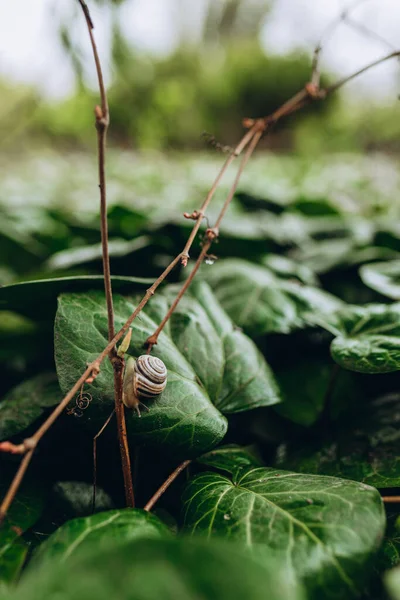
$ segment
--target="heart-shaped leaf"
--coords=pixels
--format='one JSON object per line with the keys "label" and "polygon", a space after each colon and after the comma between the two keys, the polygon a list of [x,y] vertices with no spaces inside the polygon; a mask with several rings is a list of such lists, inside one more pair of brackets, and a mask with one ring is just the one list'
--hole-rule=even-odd
{"label": "heart-shaped leaf", "polygon": [[[182,300],[153,350],[154,355],[162,359],[168,368],[168,384],[163,393],[149,406],[150,410],[143,413],[140,419],[130,410],[128,417],[128,428],[136,443],[160,444],[176,453],[197,455],[212,447],[221,440],[226,431],[226,421],[211,403],[224,412],[236,412],[279,402],[278,390],[272,374],[259,351],[245,335],[235,329],[207,286],[203,285],[193,287],[193,292]],[[60,297],[55,327],[55,346],[57,370],[61,387],[65,391],[71,387],[80,374],[86,362],[94,359],[106,345],[107,319],[104,296],[98,292],[84,295],[64,295]],[[164,295],[158,294],[132,324],[133,335],[128,354],[135,357],[143,353],[144,343],[165,314],[176,292],[168,288]],[[91,425],[98,427],[113,407],[113,379],[110,365],[103,362],[102,371],[90,390],[95,401],[85,413]],[[116,296],[114,304],[116,329],[120,328],[135,308],[138,299],[130,300]]]}
{"label": "heart-shaped leaf", "polygon": [[287,572],[296,572],[304,581],[313,598],[347,597],[359,592],[366,576],[366,567],[382,541],[385,528],[385,515],[379,493],[373,488],[359,483],[323,476],[305,475],[265,468],[246,468],[233,469],[232,479],[217,473],[205,473],[192,478],[183,494],[185,528],[193,533],[204,533],[209,539],[219,535],[237,541],[260,557],[277,556],[286,561]]}
{"label": "heart-shaped leaf", "polygon": [[311,312],[325,314],[337,309],[344,304],[335,297],[315,287],[302,285],[301,283],[278,278],[270,269],[238,259],[219,260],[207,273],[210,282],[217,298],[233,321],[250,335],[256,336],[268,333],[288,333],[296,329],[309,325],[304,317],[306,313]]}
{"label": "heart-shaped leaf", "polygon": [[57,598],[57,600],[108,600],[113,597],[122,600],[152,600],[156,598],[187,600],[216,600],[242,600],[246,598],[254,600],[305,600],[300,585],[285,571],[283,563],[278,563],[271,557],[264,566],[235,545],[221,542],[210,545],[203,540],[173,538],[169,539],[142,539],[110,544],[108,548],[91,545],[85,554],[78,554],[67,561],[56,560],[44,563],[38,568],[28,570],[17,588],[7,595],[8,600],[29,600]]}
{"label": "heart-shaped leaf", "polygon": [[383,295],[395,300],[400,300],[400,260],[391,260],[393,261],[380,262],[364,265],[359,270],[360,276],[363,282],[372,289]]}
{"label": "heart-shaped leaf", "polygon": [[391,305],[371,304],[363,306],[349,305],[329,316],[309,315],[309,319],[319,324],[326,329],[332,332],[335,337],[331,344],[331,356],[343,368],[363,373],[387,373],[400,370],[400,303],[395,303]]}
{"label": "heart-shaped leaf", "polygon": [[400,486],[400,467],[398,459],[400,452],[400,430],[398,417],[400,400],[398,395],[390,395],[378,399],[370,404],[364,404],[362,411],[358,410],[351,416],[346,416],[346,422],[335,428],[336,434],[331,440],[323,431],[321,438],[310,438],[309,434],[297,442],[281,448],[278,454],[280,467],[303,472],[337,476],[363,482],[381,488]]}
{"label": "heart-shaped leaf", "polygon": [[68,561],[78,555],[84,555],[88,550],[88,546],[95,546],[99,551],[106,550],[115,542],[123,542],[141,538],[164,537],[169,535],[169,529],[155,516],[150,513],[140,509],[125,509],[123,510],[112,510],[81,518],[77,518],[66,522],[60,527],[45,541],[39,547],[30,563],[29,568],[36,568],[41,562],[55,558],[60,562]]}
{"label": "heart-shaped leaf", "polygon": [[24,430],[36,421],[44,412],[48,408],[57,404],[61,399],[61,391],[58,384],[56,373],[43,373],[18,385],[7,393],[0,403],[0,440],[8,439]]}

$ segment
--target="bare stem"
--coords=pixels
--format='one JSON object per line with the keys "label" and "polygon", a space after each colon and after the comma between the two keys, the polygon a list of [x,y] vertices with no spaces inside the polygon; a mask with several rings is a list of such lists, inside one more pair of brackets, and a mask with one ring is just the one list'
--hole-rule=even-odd
{"label": "bare stem", "polygon": [[[105,88],[101,65],[93,33],[93,23],[87,6],[83,0],[79,0],[87,23],[98,79],[101,101],[101,108],[97,105],[95,109],[98,149],[98,159],[100,202],[101,235],[104,283],[107,309],[108,331],[108,342],[112,341],[115,335],[113,303],[108,240],[107,203],[105,166],[107,133],[109,125],[109,112],[107,96]],[[124,406],[122,400],[122,387],[124,360],[116,356],[115,347],[111,347],[109,356],[114,370],[114,385],[115,407],[116,416],[126,501],[127,506],[134,507],[134,497],[132,477],[130,466],[130,460]]]}
{"label": "bare stem", "polygon": [[400,51],[394,51],[368,64],[350,75],[339,80],[333,85],[329,86],[324,90],[326,95],[334,92],[346,84],[360,75],[377,66],[393,58],[400,56]]}
{"label": "bare stem", "polygon": [[160,487],[157,491],[147,503],[144,508],[145,511],[151,511],[153,507],[159,499],[165,492],[168,488],[179,475],[191,462],[191,460],[186,460],[178,466],[175,470],[165,481]]}
{"label": "bare stem", "polygon": [[263,133],[260,122],[257,122],[257,132],[253,125],[253,137],[241,161],[234,181],[217,219],[215,226],[206,232],[207,239],[204,243],[200,254],[189,276],[180,290],[160,324],[152,335],[145,341],[150,354],[152,348],[158,341],[158,337],[178,305],[181,299],[187,290],[193,280],[214,240],[218,237],[220,223],[233,197],[244,169],[248,161],[259,141]]}
{"label": "bare stem", "polygon": [[[114,335],[102,352],[87,368],[71,389],[32,437],[17,445],[7,441],[0,443],[0,451],[24,455],[16,475],[0,507],[0,518],[4,517],[18,489],[31,458],[34,448],[58,417],[64,410],[84,383],[92,383],[100,371],[100,366],[103,361],[115,348],[116,343],[125,335],[133,321],[145,306],[160,285],[179,261],[187,265],[189,251],[203,219],[205,209],[210,202],[226,170],[231,163],[251,141],[256,132],[267,129],[270,123],[274,123],[281,118],[299,110],[314,100],[322,100],[329,94],[337,90],[348,82],[370,69],[392,58],[400,57],[400,51],[395,51],[369,64],[347,77],[324,89],[319,89],[319,76],[315,74],[311,77],[311,81],[301,90],[269,116],[258,120],[246,119],[246,125],[249,129],[236,148],[224,164],[203,204],[202,208],[195,217],[196,222],[183,251],[173,259],[160,276],[148,290],[134,311],[118,333]],[[96,107],[96,121],[106,118],[108,127],[108,108],[103,79],[100,66],[100,62],[92,31],[93,25],[86,3],[82,0],[78,0],[84,12],[88,27],[98,75],[102,108]],[[201,254],[202,260],[211,244],[212,239],[216,237],[214,228],[211,232]],[[316,48],[313,69],[318,70],[318,58],[321,49],[321,44]],[[391,497],[383,501],[394,502],[396,497]],[[339,17],[342,22],[349,9]],[[102,151],[99,146],[99,153],[105,151],[105,144]],[[359,4],[361,0],[357,0],[353,7]],[[201,262],[199,259],[196,271]],[[224,206],[230,205],[228,201]]]}
{"label": "bare stem", "polygon": [[0,523],[3,521],[12,502],[22,482],[25,473],[28,467],[32,457],[34,449],[30,449],[25,455],[21,462],[17,472],[8,490],[6,495],[3,500],[0,507]]}
{"label": "bare stem", "polygon": [[400,496],[382,496],[381,498],[383,502],[387,504],[390,503],[400,503]]}

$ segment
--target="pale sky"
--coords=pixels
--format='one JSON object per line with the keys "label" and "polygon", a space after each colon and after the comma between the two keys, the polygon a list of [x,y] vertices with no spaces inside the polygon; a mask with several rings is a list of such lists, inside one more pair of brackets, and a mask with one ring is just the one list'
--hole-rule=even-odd
{"label": "pale sky", "polygon": [[[57,27],[64,14],[69,14],[76,8],[74,0],[3,0],[0,5],[0,77],[35,84],[49,97],[63,97],[73,91],[74,79],[70,65],[59,45]],[[200,20],[206,0],[127,0],[122,12],[122,22],[124,30],[132,44],[145,50],[161,54],[171,52],[178,38],[176,12],[178,5],[192,36],[196,36],[196,25]],[[343,0],[276,0],[272,15],[262,33],[262,43],[267,51],[279,54],[300,47],[311,51],[324,29],[350,2]],[[323,59],[326,67],[340,75],[344,75],[383,55],[388,51],[382,43],[364,37],[343,23],[325,48]],[[386,39],[395,47],[400,47],[400,0],[366,0],[352,13],[354,18]],[[398,61],[394,60],[368,73],[350,88],[350,92],[376,97],[388,96],[395,98],[400,90],[400,66]],[[105,66],[106,77],[110,78],[107,68],[108,38],[110,15],[108,8],[92,7],[92,14],[96,27],[95,33]],[[82,40],[86,37],[83,20],[79,19],[72,34]],[[93,73],[93,63],[88,51],[88,74]]]}

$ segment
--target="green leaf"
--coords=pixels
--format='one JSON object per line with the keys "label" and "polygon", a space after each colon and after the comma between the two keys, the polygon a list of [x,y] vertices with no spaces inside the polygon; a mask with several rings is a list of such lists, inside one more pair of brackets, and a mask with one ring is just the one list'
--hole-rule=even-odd
{"label": "green leaf", "polygon": [[289,333],[294,330],[305,327],[309,324],[305,317],[308,312],[320,314],[329,313],[343,305],[339,299],[317,288],[278,278],[270,269],[237,259],[220,260],[207,273],[207,278],[223,308],[237,325],[245,330],[249,335],[258,336],[267,333]]}
{"label": "green leaf", "polygon": [[397,566],[400,562],[400,518],[395,515],[388,515],[388,524],[382,546],[379,552],[376,568],[379,572],[381,572],[387,569]]}
{"label": "green leaf", "polygon": [[43,373],[18,385],[7,393],[0,402],[0,440],[7,439],[25,430],[43,415],[46,409],[57,404],[61,399],[61,393],[55,373]]}
{"label": "green leaf", "polygon": [[[299,357],[298,362],[275,372],[282,395],[282,402],[273,409],[282,416],[300,425],[308,427],[316,422],[323,411],[328,391],[330,387],[335,366],[329,359],[310,357],[305,358]],[[360,393],[359,389],[353,379],[354,375],[347,371],[341,371],[333,388],[330,401],[331,409],[331,416],[336,417],[346,407],[352,404]]]}
{"label": "green leaf", "polygon": [[[280,393],[272,372],[262,355],[252,341],[234,326],[216,299],[208,285],[203,282],[195,282],[190,291],[182,300],[171,318],[170,329],[171,336],[177,346],[191,364],[200,380],[209,393],[210,397],[217,408],[224,414],[240,412],[280,402]],[[166,293],[170,305],[176,294],[176,289],[167,288]]]}
{"label": "green leaf", "polygon": [[391,260],[393,261],[380,262],[364,265],[360,268],[359,273],[362,280],[367,286],[381,294],[395,300],[400,300],[400,260]]}
{"label": "green leaf", "polygon": [[[69,292],[82,292],[90,290],[104,289],[104,276],[94,276],[75,276],[22,282],[0,287],[0,310],[10,310],[34,319],[45,319],[55,313],[57,296],[62,293]],[[113,290],[121,292],[131,292],[140,289],[144,290],[154,281],[133,277],[112,276]]]}
{"label": "green leaf", "polygon": [[400,600],[400,567],[391,570],[386,573],[384,579],[386,589],[391,600]]}
{"label": "green leaf", "polygon": [[1,526],[0,533],[0,584],[9,584],[17,580],[17,579],[25,561],[28,550],[28,545],[19,536],[18,530],[14,527],[6,523]]}
{"label": "green leaf", "polygon": [[370,404],[365,403],[362,408],[354,411],[353,416],[347,416],[344,423],[338,422],[333,440],[323,432],[321,437],[312,438],[307,434],[306,438],[282,447],[278,453],[278,467],[291,469],[305,473],[314,473],[337,476],[363,482],[381,489],[400,486],[400,465],[398,459],[400,452],[400,425],[396,416],[400,408],[400,395],[389,395],[379,398]]}
{"label": "green leaf", "polygon": [[246,467],[255,467],[262,466],[262,462],[252,453],[251,449],[241,447],[237,445],[227,445],[215,449],[197,458],[197,462],[214,468],[232,473],[239,468]]}
{"label": "green leaf", "polygon": [[167,600],[241,600],[247,598],[254,600],[304,600],[301,587],[283,570],[283,566],[271,558],[265,566],[242,551],[234,545],[220,542],[210,545],[199,539],[167,539],[140,539],[112,545],[101,549],[91,546],[86,554],[78,555],[65,562],[56,561],[44,564],[39,568],[27,571],[19,586],[6,597],[10,600],[34,600],[56,598],[60,600],[108,600],[113,597],[122,600],[153,600],[158,597]]}
{"label": "green leaf", "polygon": [[317,286],[319,285],[318,279],[312,270],[308,267],[300,263],[281,255],[273,254],[267,254],[262,262],[266,267],[274,272],[279,277],[287,279],[297,280],[306,285]]}
{"label": "green leaf", "polygon": [[78,555],[84,555],[90,546],[96,547],[99,552],[106,550],[115,542],[120,543],[141,538],[164,537],[169,535],[169,530],[155,515],[140,509],[125,509],[121,510],[112,510],[81,518],[70,520],[60,527],[45,541],[39,547],[30,563],[29,568],[36,569],[41,562],[56,558],[58,562],[65,562]]}
{"label": "green leaf", "polygon": [[[61,510],[63,515],[67,518],[83,517],[92,514],[92,506],[93,484],[80,481],[62,481],[56,483],[52,490],[52,508],[55,506]],[[115,508],[114,504],[109,495],[101,488],[96,486],[96,513],[108,510]]]}
{"label": "green leaf", "polygon": [[[227,427],[226,420],[212,404],[205,388],[199,384],[196,374],[189,362],[172,341],[167,331],[160,334],[158,344],[152,352],[164,361],[168,370],[168,383],[164,392],[153,401],[149,402],[149,411],[143,411],[140,419],[134,411],[127,411],[127,424],[129,436],[136,444],[162,445],[163,450],[185,457],[198,455],[213,447],[224,437]],[[70,389],[85,367],[86,363],[93,360],[107,345],[107,316],[104,294],[96,292],[85,294],[61,295],[55,323],[55,357],[60,386],[64,392]],[[80,422],[85,422],[93,431],[98,430],[113,408],[114,400],[112,367],[108,361],[104,361],[99,375],[88,389],[93,396],[93,400]],[[136,357],[144,352],[144,343],[148,336],[153,333],[157,325],[143,310],[132,325],[132,339],[128,355]],[[136,301],[114,295],[115,329],[120,329],[135,308]],[[199,335],[198,344],[203,343]]]}
{"label": "green leaf", "polygon": [[[102,260],[102,246],[100,242],[99,244],[79,246],[60,251],[52,255],[45,265],[46,269],[50,271],[62,269],[66,269],[98,260]],[[126,256],[149,245],[149,239],[145,236],[140,236],[131,241],[120,239],[109,239],[108,246],[110,258]]]}
{"label": "green leaf", "polygon": [[310,315],[309,318],[331,332],[336,336],[331,345],[331,356],[343,368],[362,373],[387,373],[400,370],[400,302],[391,305],[371,304],[363,306],[349,305],[327,317],[321,317],[317,315]]}
{"label": "green leaf", "polygon": [[385,528],[385,514],[379,493],[371,487],[354,482],[322,476],[305,475],[265,468],[243,468],[235,470],[231,479],[217,473],[205,473],[192,478],[186,489],[183,497],[185,528],[193,533],[204,533],[208,539],[219,536],[236,541],[267,561],[270,556],[276,556],[285,561],[287,573],[295,573],[301,577],[313,598],[347,597],[359,592],[365,580],[369,563],[381,543]]}
{"label": "green leaf", "polygon": [[[25,481],[20,488],[9,510],[5,519],[0,525],[0,583],[9,584],[15,581],[18,577],[24,563],[28,550],[28,545],[21,539],[21,535],[27,530],[32,527],[42,514],[45,504],[45,491],[44,485],[37,481],[33,482]],[[4,497],[8,488],[6,474],[2,471],[1,475],[0,492],[0,498]]]}

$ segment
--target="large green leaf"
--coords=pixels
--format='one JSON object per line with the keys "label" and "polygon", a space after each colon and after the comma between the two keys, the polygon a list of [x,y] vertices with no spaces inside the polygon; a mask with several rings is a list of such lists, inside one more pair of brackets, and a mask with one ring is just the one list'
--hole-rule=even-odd
{"label": "large green leaf", "polygon": [[155,516],[150,513],[140,509],[125,509],[101,512],[91,516],[70,520],[60,527],[44,542],[40,545],[28,567],[36,569],[41,562],[55,557],[59,563],[69,560],[77,555],[81,555],[88,551],[88,546],[95,546],[99,551],[106,550],[115,542],[123,542],[141,538],[169,536],[169,529]]}
{"label": "large green leaf", "polygon": [[280,467],[303,472],[337,476],[359,481],[381,488],[400,486],[400,464],[398,458],[400,454],[400,424],[398,419],[400,400],[398,395],[389,395],[376,400],[369,405],[365,404],[362,410],[356,410],[352,416],[347,416],[344,423],[339,422],[334,430],[335,434],[332,438],[323,433],[321,437],[311,438],[309,434],[295,443],[282,447],[278,455]]}
{"label": "large green leaf", "polygon": [[65,562],[56,561],[45,563],[39,568],[27,571],[19,586],[7,595],[8,600],[41,600],[53,598],[60,600],[108,600],[113,597],[122,600],[153,600],[158,597],[167,600],[242,600],[246,598],[253,600],[300,600],[304,598],[301,588],[284,570],[282,565],[270,558],[266,566],[249,556],[234,545],[220,542],[209,545],[202,540],[181,539],[141,539],[112,545],[99,549],[92,547],[84,554],[79,554]]}
{"label": "large green leaf", "polygon": [[[168,370],[168,383],[164,392],[153,402],[149,403],[150,411],[142,413],[140,420],[131,410],[128,416],[128,428],[136,443],[162,444],[164,448],[180,453],[200,454],[220,441],[226,432],[226,421],[212,404],[225,413],[242,411],[279,402],[279,392],[270,369],[252,341],[234,327],[205,284],[197,286],[182,300],[152,352],[164,361]],[[86,295],[64,295],[60,297],[55,327],[55,347],[57,370],[61,387],[65,391],[71,387],[82,371],[86,362],[94,359],[106,345],[107,319],[104,294],[94,292]],[[158,294],[134,322],[132,340],[128,353],[135,358],[144,352],[144,341],[153,333],[175,295],[176,289],[167,289],[164,295]],[[90,390],[94,400],[82,420],[98,428],[113,406],[113,379],[110,365],[106,361],[99,376]],[[120,328],[135,308],[137,301],[115,296],[115,326]]]}
{"label": "large green leaf", "polygon": [[285,561],[287,574],[295,573],[302,577],[312,597],[341,598],[358,593],[364,583],[369,562],[381,543],[385,528],[385,515],[379,493],[374,488],[358,483],[324,476],[305,475],[265,468],[245,468],[233,469],[232,479],[217,473],[205,473],[192,478],[183,494],[185,528],[193,533],[204,533],[208,539],[218,535],[236,541],[267,561],[269,556],[278,556]]}
{"label": "large green leaf", "polygon": [[400,260],[391,260],[393,261],[380,262],[364,265],[360,269],[359,273],[362,280],[369,287],[383,295],[395,300],[400,300]]}
{"label": "large green leaf", "polygon": [[19,433],[24,430],[37,420],[44,412],[48,408],[57,404],[61,399],[61,393],[55,373],[43,373],[18,385],[7,393],[0,403],[0,439],[3,440],[11,437]]}
{"label": "large green leaf", "polygon": [[337,309],[344,304],[335,297],[315,287],[303,285],[301,283],[279,278],[268,268],[256,265],[243,260],[235,259],[220,260],[207,273],[207,279],[211,284],[217,298],[233,321],[250,335],[260,335],[266,333],[288,333],[296,329],[304,327],[308,324],[304,317],[309,311],[325,314]]}
{"label": "large green leaf", "polygon": [[[35,319],[46,319],[55,312],[57,295],[67,292],[83,292],[89,290],[104,289],[104,280],[103,276],[90,275],[92,276],[75,276],[22,282],[0,287],[0,310],[10,310]],[[131,277],[112,276],[113,290],[121,292],[128,292],[144,290],[153,282],[146,279]]]}
{"label": "large green leaf", "polygon": [[336,336],[331,345],[331,356],[343,368],[363,373],[387,373],[400,370],[400,303],[395,303],[391,305],[371,304],[363,306],[349,305],[329,316],[310,315],[309,318],[331,332]]}
{"label": "large green leaf", "polygon": [[[197,455],[218,443],[226,433],[227,422],[212,404],[205,388],[199,384],[194,370],[166,332],[162,332],[153,353],[161,358],[168,368],[168,384],[163,393],[154,401],[148,403],[150,411],[143,411],[141,419],[132,411],[127,411],[127,424],[130,437],[138,444],[162,445],[163,449],[186,455]],[[107,319],[104,295],[98,291],[83,295],[61,295],[55,323],[55,353],[58,377],[63,391],[70,389],[84,368],[87,361],[93,360],[107,344]],[[94,400],[79,422],[86,422],[93,430],[98,428],[111,411],[113,404],[113,381],[112,368],[108,361],[104,361],[101,372],[89,390]],[[148,336],[156,329],[157,324],[143,311],[133,323],[133,333],[129,354],[136,357],[144,352],[143,345]],[[135,301],[115,295],[114,304],[116,329],[120,328],[135,308]]]}

